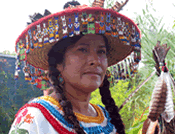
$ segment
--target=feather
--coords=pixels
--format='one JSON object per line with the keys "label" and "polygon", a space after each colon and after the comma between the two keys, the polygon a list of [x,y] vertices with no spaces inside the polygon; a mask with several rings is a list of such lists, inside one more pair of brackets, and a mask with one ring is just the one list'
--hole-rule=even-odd
{"label": "feather", "polygon": [[165,94],[167,94],[165,106],[165,110],[163,111],[162,116],[163,117],[165,121],[169,123],[174,117],[174,108],[173,99],[171,87],[171,83],[170,82],[171,80],[168,73],[163,73],[164,76],[163,77],[165,80],[167,84],[167,93]]}
{"label": "feather", "polygon": [[160,77],[159,77],[154,89],[152,95],[150,106],[148,118],[152,119],[150,120],[152,121],[156,121],[159,117],[160,115],[160,113],[166,122],[170,122],[174,117],[174,107],[172,95],[170,80],[169,74],[167,73],[161,72],[161,73]]}
{"label": "feather", "polygon": [[163,114],[164,108],[165,110],[164,106],[165,108],[166,96],[167,86],[163,78],[161,77],[159,77],[157,82],[153,91],[150,105],[148,118],[152,119],[150,120],[152,121],[156,121],[160,115],[162,112]]}
{"label": "feather", "polygon": [[120,4],[117,0],[115,4],[112,8],[112,10],[119,12],[120,11],[121,11],[124,6],[126,5],[129,0],[127,0],[123,3],[122,1]]}

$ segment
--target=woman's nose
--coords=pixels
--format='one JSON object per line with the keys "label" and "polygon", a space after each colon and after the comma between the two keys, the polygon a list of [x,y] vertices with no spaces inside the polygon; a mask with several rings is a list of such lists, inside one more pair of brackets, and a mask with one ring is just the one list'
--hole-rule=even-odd
{"label": "woman's nose", "polygon": [[95,53],[94,50],[92,53],[92,50],[89,54],[88,59],[89,65],[97,65],[97,67],[100,63],[100,59],[96,51]]}

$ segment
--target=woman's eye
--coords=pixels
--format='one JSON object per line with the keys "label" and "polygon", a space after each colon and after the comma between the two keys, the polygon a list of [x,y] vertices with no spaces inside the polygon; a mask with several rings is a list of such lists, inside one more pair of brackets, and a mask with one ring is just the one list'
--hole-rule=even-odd
{"label": "woman's eye", "polygon": [[98,53],[102,54],[106,54],[106,51],[104,50],[99,50]]}
{"label": "woman's eye", "polygon": [[87,52],[87,49],[83,48],[81,48],[77,50],[84,52]]}

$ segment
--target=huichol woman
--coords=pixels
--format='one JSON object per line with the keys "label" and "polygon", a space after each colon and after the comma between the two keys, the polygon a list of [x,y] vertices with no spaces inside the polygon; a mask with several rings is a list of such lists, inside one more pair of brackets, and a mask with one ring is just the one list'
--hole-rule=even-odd
{"label": "huichol woman", "polygon": [[[24,61],[25,68],[24,66],[25,79],[36,85],[40,88],[44,89],[50,86],[55,90],[50,94],[36,98],[30,101],[19,110],[13,123],[9,133],[12,134],[16,133],[43,134],[72,134],[76,133],[81,134],[124,134],[125,132],[123,123],[117,107],[110,93],[109,87],[110,83],[105,75],[107,68],[123,60],[132,53],[134,64],[137,65],[140,60],[140,32],[136,24],[128,18],[116,12],[117,8],[121,8],[122,5],[113,6],[113,9],[106,9],[102,8],[104,0],[100,1],[94,1],[93,7],[84,6],[71,6],[60,12],[43,17],[32,23],[26,28],[18,38],[16,42],[16,51],[18,54],[16,71],[15,76],[18,77],[18,71],[20,63]],[[105,108],[99,105],[96,105],[89,103],[91,93],[98,88],[99,89]],[[21,53],[23,49],[26,53]]]}

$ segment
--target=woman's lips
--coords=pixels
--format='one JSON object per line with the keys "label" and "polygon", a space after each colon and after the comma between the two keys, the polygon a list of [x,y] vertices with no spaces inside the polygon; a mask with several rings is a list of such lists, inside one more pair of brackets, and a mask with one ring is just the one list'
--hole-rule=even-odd
{"label": "woman's lips", "polygon": [[100,73],[92,72],[88,72],[84,73],[85,75],[94,76],[101,76],[101,74]]}

